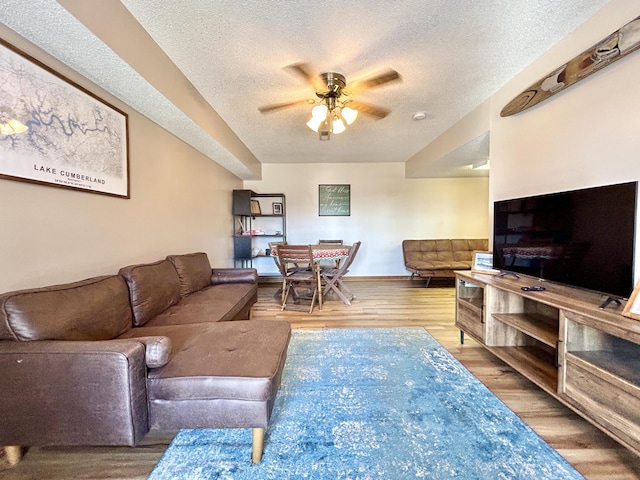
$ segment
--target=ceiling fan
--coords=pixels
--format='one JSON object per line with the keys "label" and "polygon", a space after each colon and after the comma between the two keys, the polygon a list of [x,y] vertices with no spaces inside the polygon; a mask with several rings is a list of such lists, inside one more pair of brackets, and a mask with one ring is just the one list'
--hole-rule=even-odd
{"label": "ceiling fan", "polygon": [[391,110],[354,100],[351,97],[370,89],[401,79],[399,73],[392,69],[387,69],[375,75],[347,84],[345,76],[334,72],[318,73],[313,67],[306,63],[295,63],[284,68],[301,77],[314,89],[317,99],[308,99],[268,105],[258,108],[261,113],[269,113],[285,108],[302,105],[316,105],[312,110],[312,118],[307,124],[311,129],[319,133],[320,140],[329,140],[331,133],[340,134],[346,129],[346,125],[353,124],[359,112],[380,119],[386,117]]}

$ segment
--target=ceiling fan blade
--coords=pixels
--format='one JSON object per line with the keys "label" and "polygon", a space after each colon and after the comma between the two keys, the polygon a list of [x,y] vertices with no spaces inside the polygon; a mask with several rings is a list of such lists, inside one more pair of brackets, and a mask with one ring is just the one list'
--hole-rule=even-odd
{"label": "ceiling fan blade", "polygon": [[366,90],[391,82],[401,80],[400,74],[396,71],[392,69],[388,69],[373,76],[360,80],[354,82],[347,85],[342,90],[343,94],[352,96],[360,93]]}
{"label": "ceiling fan blade", "polygon": [[390,112],[390,110],[368,104],[359,101],[351,100],[347,102],[346,101],[345,105],[358,111],[358,112],[376,117],[379,119],[386,117]]}
{"label": "ceiling fan blade", "polygon": [[269,113],[277,110],[295,106],[315,103],[315,101],[310,99],[305,100],[301,100],[276,104],[272,104],[263,106],[257,109],[262,113]]}
{"label": "ceiling fan blade", "polygon": [[328,87],[326,83],[315,69],[310,65],[301,61],[300,63],[295,63],[284,68],[303,78],[316,92],[322,91],[326,91]]}

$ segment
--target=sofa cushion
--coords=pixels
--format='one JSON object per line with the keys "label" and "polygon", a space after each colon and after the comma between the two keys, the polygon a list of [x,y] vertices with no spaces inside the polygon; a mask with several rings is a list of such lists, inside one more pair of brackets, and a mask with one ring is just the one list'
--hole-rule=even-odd
{"label": "sofa cushion", "polygon": [[403,253],[405,264],[406,265],[412,264],[414,262],[422,259],[422,253],[420,249],[420,240],[403,240],[402,245]]}
{"label": "sofa cushion", "polygon": [[291,328],[289,322],[266,321],[244,321],[161,327],[144,327],[153,335],[169,336],[173,345],[180,345],[172,352],[170,361],[166,366],[150,371],[148,375],[149,401],[160,400],[173,401],[227,399],[254,401],[264,401],[274,396],[280,385],[280,374],[285,361]]}
{"label": "sofa cushion", "polygon": [[453,252],[453,259],[457,261],[462,261],[471,262],[473,258],[473,251],[487,251],[488,247],[488,240],[484,239],[457,239],[455,240],[451,240],[451,244]]}
{"label": "sofa cushion", "polygon": [[72,283],[41,288],[10,292],[0,295],[0,339],[7,339],[23,341],[42,340],[104,340],[113,339],[131,328],[132,319],[127,286],[121,277],[112,275],[92,278]]}
{"label": "sofa cushion", "polygon": [[193,254],[175,255],[167,256],[167,259],[172,263],[176,270],[179,278],[181,296],[184,297],[211,285],[212,271],[207,255],[204,253],[191,253]]}
{"label": "sofa cushion", "polygon": [[418,271],[447,270],[466,269],[471,269],[471,262],[464,262],[444,261],[435,260],[431,261],[416,261],[411,264],[411,268],[412,268]]}
{"label": "sofa cushion", "polygon": [[445,262],[453,260],[453,254],[451,240],[447,239],[439,239],[435,240],[437,255],[437,260]]}
{"label": "sofa cushion", "polygon": [[176,325],[233,320],[249,305],[253,304],[257,299],[257,284],[239,283],[230,283],[211,286],[190,295],[157,316],[145,325],[145,327],[167,325]]}
{"label": "sofa cushion", "polygon": [[163,260],[155,263],[135,265],[124,267],[118,273],[124,277],[128,285],[134,325],[141,326],[176,303],[180,300],[180,283],[178,275],[172,263],[167,260]]}

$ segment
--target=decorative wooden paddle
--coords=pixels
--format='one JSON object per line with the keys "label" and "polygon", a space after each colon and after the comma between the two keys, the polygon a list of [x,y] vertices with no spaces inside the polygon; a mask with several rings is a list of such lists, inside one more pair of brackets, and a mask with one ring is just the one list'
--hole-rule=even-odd
{"label": "decorative wooden paddle", "polygon": [[503,108],[500,114],[503,118],[523,111],[543,101],[601,69],[640,48],[640,16],[639,16],[596,44],[546,76],[528,88],[517,96]]}

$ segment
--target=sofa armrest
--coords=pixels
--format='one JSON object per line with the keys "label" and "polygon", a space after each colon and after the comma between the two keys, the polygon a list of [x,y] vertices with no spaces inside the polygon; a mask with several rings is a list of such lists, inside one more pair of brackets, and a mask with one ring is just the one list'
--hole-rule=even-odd
{"label": "sofa armrest", "polygon": [[145,345],[138,340],[115,340],[102,341],[42,341],[24,342],[0,341],[0,373],[0,445],[134,445],[149,431],[146,382]]}
{"label": "sofa armrest", "polygon": [[171,353],[171,342],[169,337],[163,336],[145,336],[141,337],[134,337],[136,341],[142,342],[145,346],[145,363],[148,368],[158,368],[164,366],[169,362]]}
{"label": "sofa armrest", "polygon": [[257,283],[258,275],[256,268],[212,268],[212,284],[214,285],[224,283]]}

